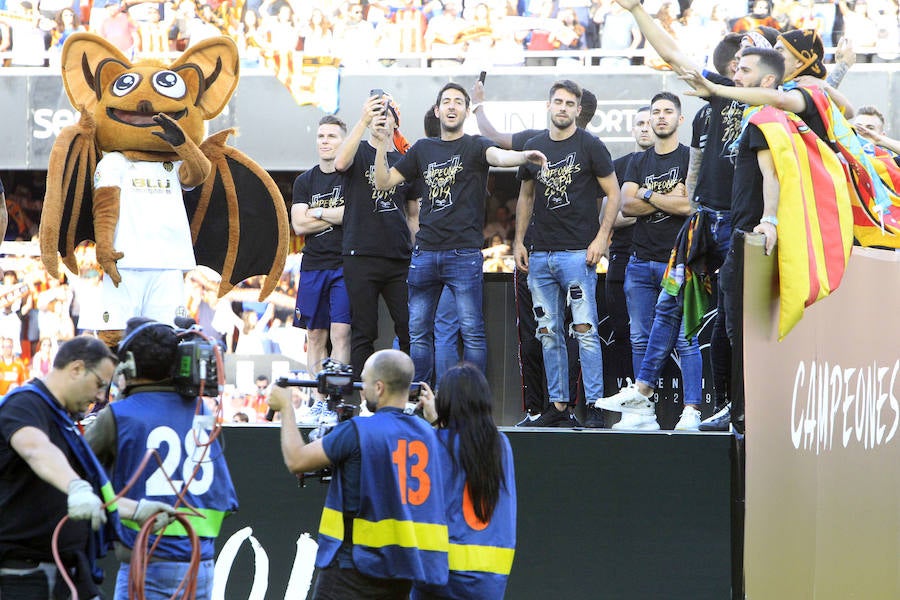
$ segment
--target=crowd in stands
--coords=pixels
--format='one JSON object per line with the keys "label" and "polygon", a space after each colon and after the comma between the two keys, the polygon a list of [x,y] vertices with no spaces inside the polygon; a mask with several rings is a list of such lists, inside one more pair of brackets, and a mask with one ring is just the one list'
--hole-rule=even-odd
{"label": "crowd in stands", "polygon": [[[224,34],[231,36],[239,47],[244,67],[266,67],[275,71],[298,55],[337,57],[345,67],[364,67],[375,64],[444,67],[456,65],[491,66],[578,64],[624,65],[645,63],[659,68],[665,65],[650,49],[644,52],[644,41],[630,13],[611,0],[310,0],[93,0],[0,0],[0,56],[6,66],[37,66],[54,64],[66,38],[73,32],[92,31],[104,36],[130,57],[153,56],[177,52],[208,37]],[[703,59],[724,33],[765,25],[780,29],[815,28],[827,44],[836,45],[843,35],[849,38],[864,61],[896,60],[899,36],[897,0],[755,0],[645,0],[645,9],[690,53]]]}

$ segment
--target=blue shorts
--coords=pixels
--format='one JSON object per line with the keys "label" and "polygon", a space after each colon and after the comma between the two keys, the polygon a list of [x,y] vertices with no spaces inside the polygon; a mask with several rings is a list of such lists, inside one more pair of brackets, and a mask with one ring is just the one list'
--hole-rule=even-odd
{"label": "blue shorts", "polygon": [[293,326],[305,329],[329,329],[332,323],[350,323],[350,305],[343,277],[343,268],[329,270],[301,271],[298,286],[297,298]]}

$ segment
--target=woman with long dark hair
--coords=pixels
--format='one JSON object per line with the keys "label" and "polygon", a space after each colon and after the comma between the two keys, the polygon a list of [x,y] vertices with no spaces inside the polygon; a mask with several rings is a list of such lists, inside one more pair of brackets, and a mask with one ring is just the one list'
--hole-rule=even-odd
{"label": "woman with long dark hair", "polygon": [[450,542],[450,572],[447,586],[414,586],[410,600],[454,599],[469,599],[490,600],[503,598],[515,548],[516,499],[513,457],[509,441],[495,426],[491,414],[492,405],[490,388],[483,374],[473,364],[463,363],[448,370],[441,379],[439,391],[436,399],[424,383],[421,403],[425,417],[438,427],[438,437],[445,452],[439,457],[443,464],[445,493]]}

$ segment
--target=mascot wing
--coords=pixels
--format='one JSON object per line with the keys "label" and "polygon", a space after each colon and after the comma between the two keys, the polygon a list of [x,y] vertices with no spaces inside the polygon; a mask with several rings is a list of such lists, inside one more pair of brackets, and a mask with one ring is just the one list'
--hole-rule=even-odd
{"label": "mascot wing", "polygon": [[222,275],[219,291],[220,298],[235,285],[248,277],[267,275],[259,296],[261,300],[274,290],[283,272],[288,248],[290,231],[287,209],[281,193],[267,172],[243,153],[225,143],[232,130],[228,129],[212,135],[201,144],[200,148],[212,163],[211,173],[202,185],[184,194],[186,208],[191,227],[192,240],[197,263],[210,267]]}
{"label": "mascot wing", "polygon": [[65,265],[74,273],[78,272],[74,252],[75,247],[84,240],[94,240],[92,208],[92,177],[100,156],[95,139],[96,124],[88,112],[82,110],[79,122],[62,130],[52,148],[49,161],[45,196],[39,234],[42,261],[48,273],[55,278],[59,277],[58,269],[59,255]]}

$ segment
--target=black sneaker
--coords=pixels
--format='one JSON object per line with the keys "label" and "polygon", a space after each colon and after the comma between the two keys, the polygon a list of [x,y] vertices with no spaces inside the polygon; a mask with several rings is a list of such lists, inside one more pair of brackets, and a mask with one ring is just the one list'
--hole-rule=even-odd
{"label": "black sneaker", "polygon": [[559,411],[552,402],[547,409],[535,420],[524,426],[537,427],[564,427],[569,428],[578,426],[577,421],[571,413],[566,409]]}
{"label": "black sneaker", "polygon": [[589,406],[587,410],[587,417],[583,427],[590,428],[601,428],[605,427],[605,419],[601,409],[599,409],[593,406]]}
{"label": "black sneaker", "polygon": [[699,424],[698,429],[701,431],[728,431],[731,423],[731,404],[729,403],[719,409],[710,417],[704,420]]}
{"label": "black sneaker", "polygon": [[541,416],[528,411],[522,420],[515,424],[515,427],[525,427],[534,426],[531,424]]}

